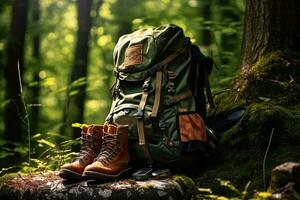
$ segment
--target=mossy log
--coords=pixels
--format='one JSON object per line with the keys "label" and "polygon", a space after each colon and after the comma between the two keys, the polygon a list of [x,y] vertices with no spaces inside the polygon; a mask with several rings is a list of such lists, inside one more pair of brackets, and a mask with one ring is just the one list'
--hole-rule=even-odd
{"label": "mossy log", "polygon": [[57,173],[48,173],[46,174],[39,174],[22,176],[20,175],[14,177],[7,175],[1,178],[0,195],[0,199],[6,200],[10,199],[19,200],[17,199],[40,200],[61,200],[65,199],[72,200],[78,200],[87,199],[91,200],[96,199],[152,199],[191,199],[191,193],[195,188],[194,182],[186,176],[175,176],[165,179],[158,180],[136,181],[128,179],[112,182],[99,182],[91,180],[79,182],[67,182],[57,176]]}

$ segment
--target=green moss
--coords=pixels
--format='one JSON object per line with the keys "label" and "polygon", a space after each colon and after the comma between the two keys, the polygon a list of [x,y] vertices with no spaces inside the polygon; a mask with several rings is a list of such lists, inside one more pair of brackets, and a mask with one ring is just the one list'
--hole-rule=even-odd
{"label": "green moss", "polygon": [[182,190],[185,191],[185,196],[190,197],[195,194],[196,190],[196,186],[194,181],[190,178],[186,176],[178,175],[174,176],[173,175],[173,180],[177,183],[178,183]]}
{"label": "green moss", "polygon": [[189,187],[194,188],[195,186],[195,185],[194,181],[190,178],[186,176],[178,175],[174,176],[173,175],[173,180],[181,185],[185,187]]}
{"label": "green moss", "polygon": [[153,182],[152,184],[151,182],[149,183],[144,184],[140,187],[146,190],[154,188]]}
{"label": "green moss", "polygon": [[299,56],[297,53],[290,51],[274,51],[262,57],[251,67],[249,71],[245,72],[242,77],[238,82],[237,87],[240,92],[249,99],[253,102],[267,99],[272,100],[281,105],[294,105],[298,104],[298,100],[300,97],[300,63]]}
{"label": "green moss", "polygon": [[8,173],[10,174],[6,174],[1,177],[0,178],[0,190],[5,191],[7,187],[9,187],[8,185],[10,181],[11,180],[17,177],[23,176],[25,174],[15,173]]}
{"label": "green moss", "polygon": [[[266,161],[266,182],[268,183],[271,171],[275,167],[280,164],[287,161],[299,161],[300,153],[300,114],[299,105],[285,107],[278,104],[272,100],[265,102],[250,103],[242,120],[231,129],[225,133],[221,141],[221,151],[220,160],[215,169],[212,169],[196,179],[196,184],[200,187],[211,188],[214,194],[230,196],[230,191],[220,186],[215,178],[220,178],[223,180],[230,180],[239,190],[243,190],[248,181],[252,181],[248,190],[252,191],[256,190],[263,191],[263,161],[270,138],[272,129],[274,129],[272,140]],[[222,99],[227,101],[226,97]]]}

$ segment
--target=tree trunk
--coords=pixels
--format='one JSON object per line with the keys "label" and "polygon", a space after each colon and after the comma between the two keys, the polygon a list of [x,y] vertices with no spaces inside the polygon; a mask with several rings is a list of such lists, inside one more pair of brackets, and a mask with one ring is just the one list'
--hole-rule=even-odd
{"label": "tree trunk", "polygon": [[300,20],[300,1],[296,0],[246,0],[246,9],[244,25],[244,32],[242,48],[241,63],[244,72],[247,72],[256,61],[262,56],[272,51],[288,49],[300,52],[300,35],[298,18]]}
{"label": "tree trunk", "polygon": [[19,60],[20,66],[20,74],[22,78],[22,74],[24,63],[24,52],[25,34],[27,26],[28,0],[15,0],[13,3],[12,14],[12,18],[10,28],[10,35],[7,46],[7,60],[4,69],[6,84],[6,99],[10,101],[6,106],[4,116],[5,129],[4,132],[5,139],[9,141],[22,141],[23,125],[22,120],[23,120],[21,92],[18,71],[17,64]]}
{"label": "tree trunk", "polygon": [[[200,8],[201,14],[205,21],[210,21],[211,19],[211,2],[207,1],[206,0]],[[211,30],[208,30],[210,29],[204,27],[204,28],[201,35],[203,36],[200,39],[201,44],[205,45],[203,46],[208,46],[210,45],[212,41],[212,37]]]}
{"label": "tree trunk", "polygon": [[[71,92],[69,89],[67,96],[67,101],[66,110],[64,114],[64,120],[65,124],[63,130],[64,132],[70,130],[71,124],[76,122],[81,123],[83,122],[84,110],[84,106],[86,95],[86,82],[88,62],[89,43],[89,38],[91,26],[91,18],[90,13],[92,4],[92,0],[77,0],[78,25],[77,40],[74,57],[74,62],[70,78],[69,85],[73,92],[76,91],[72,96],[70,93]],[[80,136],[80,129],[73,129],[72,133],[72,137],[76,138]]]}
{"label": "tree trunk", "polygon": [[[33,37],[32,41],[33,43],[33,50],[32,54],[34,59],[35,59],[35,67],[33,76],[33,80],[35,84],[32,88],[31,93],[32,91],[31,114],[31,130],[34,134],[37,130],[38,119],[39,113],[39,106],[40,86],[40,76],[39,78],[41,56],[40,55],[40,32],[41,31],[35,31]],[[33,24],[35,25],[36,29],[36,30],[39,28],[40,12],[40,5],[39,0],[33,0],[32,3],[32,16]]]}
{"label": "tree trunk", "polygon": [[235,88],[251,101],[257,101],[263,98],[276,101],[277,104],[285,105],[296,105],[300,96],[300,70],[299,65],[300,39],[299,22],[297,21],[300,17],[300,1],[296,0],[275,0],[246,0],[246,9],[244,25],[244,31],[241,56],[242,75],[240,79],[236,79]]}

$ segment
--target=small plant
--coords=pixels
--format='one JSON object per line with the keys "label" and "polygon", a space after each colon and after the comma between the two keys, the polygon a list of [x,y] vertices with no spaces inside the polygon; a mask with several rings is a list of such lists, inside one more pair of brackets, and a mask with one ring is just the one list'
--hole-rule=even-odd
{"label": "small plant", "polygon": [[217,179],[217,180],[221,186],[226,188],[228,189],[232,192],[229,197],[222,195],[214,194],[214,192],[209,188],[198,188],[199,194],[197,194],[194,198],[194,199],[198,199],[217,200],[244,200],[248,199],[253,200],[265,200],[269,199],[272,195],[271,193],[267,192],[251,192],[249,191],[249,187],[251,183],[250,181],[248,182],[242,191],[241,191],[234,186],[231,182],[227,180]]}

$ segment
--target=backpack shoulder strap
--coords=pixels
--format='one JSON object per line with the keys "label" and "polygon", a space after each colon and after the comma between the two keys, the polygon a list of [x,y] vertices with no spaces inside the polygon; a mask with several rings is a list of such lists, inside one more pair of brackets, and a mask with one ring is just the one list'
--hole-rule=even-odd
{"label": "backpack shoulder strap", "polygon": [[186,52],[187,49],[185,48],[180,48],[172,54],[165,58],[164,60],[157,64],[156,79],[155,93],[154,102],[151,114],[152,119],[153,118],[157,117],[161,96],[161,89],[162,81],[163,67],[167,64],[174,60],[177,57],[182,54]]}
{"label": "backpack shoulder strap", "polygon": [[[190,45],[191,52],[192,56],[193,61],[194,59],[194,64],[197,65],[196,68],[197,72],[197,76],[201,75],[201,73],[203,73],[202,77],[196,77],[197,79],[199,78],[201,82],[202,80],[203,82],[203,87],[205,87],[206,97],[208,102],[213,109],[215,106],[213,100],[212,93],[210,87],[209,79],[208,77],[212,70],[213,64],[213,62],[211,58],[203,55],[198,46],[194,45]],[[196,91],[200,90],[202,88],[196,88]],[[199,75],[198,69],[199,70],[201,70]],[[197,87],[197,84],[194,86]]]}

